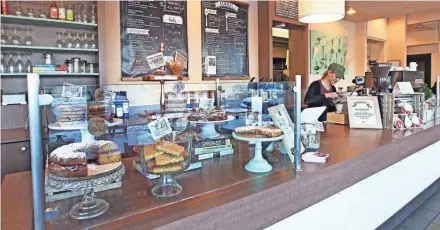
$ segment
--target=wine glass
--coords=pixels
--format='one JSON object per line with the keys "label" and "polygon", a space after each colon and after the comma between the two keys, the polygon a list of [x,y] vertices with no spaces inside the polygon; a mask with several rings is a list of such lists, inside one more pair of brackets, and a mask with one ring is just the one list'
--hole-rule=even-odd
{"label": "wine glass", "polygon": [[21,30],[16,26],[14,26],[14,34],[11,38],[11,41],[13,45],[20,45],[22,42],[21,38],[17,35],[17,30]]}
{"label": "wine glass", "polygon": [[38,17],[39,16],[41,18],[47,18],[48,13],[47,6],[46,8],[43,4],[43,1],[39,1]]}
{"label": "wine glass", "polygon": [[139,146],[141,157],[142,164],[147,172],[153,174],[160,174],[161,176],[156,185],[151,189],[152,194],[158,197],[168,197],[177,195],[183,190],[182,186],[178,184],[174,178],[174,175],[182,172],[190,166],[190,162],[192,150],[193,136],[189,135],[182,137],[178,137],[175,130],[174,133],[167,136],[155,144],[151,145]]}
{"label": "wine glass", "polygon": [[14,11],[15,10],[16,17],[17,16],[22,16],[23,10],[22,11],[21,1],[17,1],[19,2],[16,4]]}
{"label": "wine glass", "polygon": [[28,25],[26,28],[26,36],[23,40],[24,45],[31,46],[33,42],[33,39],[30,34],[31,29]]}
{"label": "wine glass", "polygon": [[15,64],[15,72],[18,73],[24,73],[25,71],[24,64],[21,59],[21,53],[19,52],[17,53],[18,59]]}
{"label": "wine glass", "polygon": [[95,35],[94,33],[90,33],[90,37],[88,38],[90,38],[89,42],[91,50],[92,49],[96,49],[96,44]]}
{"label": "wine glass", "polygon": [[4,45],[8,43],[9,43],[9,38],[5,33],[5,29],[7,29],[3,24],[1,27],[1,44]]}
{"label": "wine glass", "polygon": [[8,54],[10,55],[10,59],[7,65],[6,69],[7,73],[15,73],[15,62],[13,60],[13,53]]}
{"label": "wine glass", "polygon": [[96,22],[96,5],[92,3],[90,7],[90,23],[91,23],[95,24]]}
{"label": "wine glass", "polygon": [[5,69],[6,65],[4,58],[4,52],[1,52],[1,60],[0,73],[5,73]]}
{"label": "wine glass", "polygon": [[67,38],[65,42],[64,41],[64,46],[67,48],[73,48],[73,41],[71,36],[71,32],[69,31],[66,32]]}
{"label": "wine glass", "polygon": [[84,49],[89,49],[90,47],[90,41],[86,33],[83,33],[81,34],[83,46]]}
{"label": "wine glass", "polygon": [[74,35],[74,37],[76,37],[73,44],[75,48],[81,48],[81,43],[82,43],[81,41],[79,32],[75,32]]}
{"label": "wine glass", "polygon": [[81,14],[81,4],[77,3],[75,6],[75,8],[76,8],[74,12],[75,12],[75,13],[74,17],[76,22],[80,22],[82,21]]}
{"label": "wine glass", "polygon": [[88,21],[88,17],[86,4],[83,4],[82,8],[82,12],[81,19],[82,17],[81,21],[84,23],[87,23]]}
{"label": "wine glass", "polygon": [[64,46],[64,44],[61,39],[61,35],[64,33],[60,32],[56,32],[56,33],[58,36],[58,38],[56,42],[55,47],[59,48],[63,48]]}
{"label": "wine glass", "polygon": [[27,53],[27,60],[25,64],[25,72],[28,73],[32,73],[32,62],[30,60],[30,55],[32,55],[32,53]]}
{"label": "wine glass", "polygon": [[28,4],[27,12],[27,16],[29,17],[33,17],[35,16],[35,12],[33,8],[33,6],[31,0],[30,0],[26,3]]}

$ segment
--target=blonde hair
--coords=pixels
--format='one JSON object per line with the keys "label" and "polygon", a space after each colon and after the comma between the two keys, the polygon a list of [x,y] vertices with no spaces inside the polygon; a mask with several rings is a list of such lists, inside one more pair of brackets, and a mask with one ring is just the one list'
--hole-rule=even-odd
{"label": "blonde hair", "polygon": [[325,79],[328,75],[328,70],[326,70],[323,74],[321,78],[321,80]]}

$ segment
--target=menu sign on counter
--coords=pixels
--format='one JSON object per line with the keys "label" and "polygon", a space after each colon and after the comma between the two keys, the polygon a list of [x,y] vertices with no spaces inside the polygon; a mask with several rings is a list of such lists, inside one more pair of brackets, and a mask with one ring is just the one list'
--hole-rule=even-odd
{"label": "menu sign on counter", "polygon": [[349,116],[349,120],[350,128],[365,128],[378,129],[382,129],[382,123],[378,101],[378,98],[375,96],[348,96],[347,99],[347,104]]}
{"label": "menu sign on counter", "polygon": [[298,4],[297,0],[276,0],[275,3],[275,15],[278,16],[293,19],[298,20]]}
{"label": "menu sign on counter", "polygon": [[183,75],[186,76],[187,72],[188,47],[187,42],[187,5],[186,1],[120,1],[121,37],[121,58],[122,64],[121,69],[123,78],[133,78],[151,74],[155,71],[162,68],[168,62],[174,60],[184,68]]}
{"label": "menu sign on counter", "polygon": [[212,1],[202,1],[202,27],[203,77],[249,77],[248,52],[248,5],[236,2]]}

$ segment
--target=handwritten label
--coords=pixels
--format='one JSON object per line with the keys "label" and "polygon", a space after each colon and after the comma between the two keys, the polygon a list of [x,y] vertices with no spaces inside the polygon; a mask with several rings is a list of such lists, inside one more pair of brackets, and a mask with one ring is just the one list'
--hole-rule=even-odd
{"label": "handwritten label", "polygon": [[172,133],[172,129],[170,124],[167,118],[161,117],[163,118],[160,118],[155,121],[149,123],[148,126],[149,129],[152,137],[153,137],[154,140],[156,140],[162,137],[171,133]]}
{"label": "handwritten label", "polygon": [[79,86],[76,86],[72,84],[66,83],[63,84],[62,92],[61,96],[64,97],[68,98],[77,97],[82,97],[83,87]]}
{"label": "handwritten label", "polygon": [[153,69],[161,67],[165,65],[166,63],[162,52],[160,52],[146,57],[148,63],[151,69]]}
{"label": "handwritten label", "polygon": [[347,97],[347,103],[348,107],[350,128],[377,128],[382,129],[382,124],[381,117],[377,97],[371,96],[362,96],[360,97]]}
{"label": "handwritten label", "polygon": [[212,109],[214,104],[214,99],[210,98],[200,98],[199,107],[199,108],[208,109]]}
{"label": "handwritten label", "polygon": [[89,119],[88,124],[88,130],[91,135],[98,137],[104,135],[107,128],[106,120],[102,118],[96,117],[92,117],[94,118]]}

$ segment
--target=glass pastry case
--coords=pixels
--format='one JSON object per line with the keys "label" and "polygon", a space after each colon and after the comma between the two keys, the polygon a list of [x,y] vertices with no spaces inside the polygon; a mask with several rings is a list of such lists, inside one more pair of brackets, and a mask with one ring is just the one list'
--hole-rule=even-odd
{"label": "glass pastry case", "polygon": [[[226,188],[234,184],[242,183],[269,175],[294,166],[285,152],[278,150],[283,138],[295,138],[284,135],[274,124],[267,109],[273,106],[283,105],[294,123],[295,99],[292,82],[264,83],[230,82],[217,85],[213,82],[200,84],[177,82],[165,82],[162,98],[159,84],[102,85],[98,86],[66,84],[41,88],[41,94],[51,95],[54,100],[50,105],[43,106],[41,110],[47,133],[45,164],[45,195],[46,207],[59,213],[49,223],[55,229],[97,227],[111,222],[115,219],[127,217],[170,205]],[[259,171],[254,169],[262,162],[271,166],[268,170]]]}

